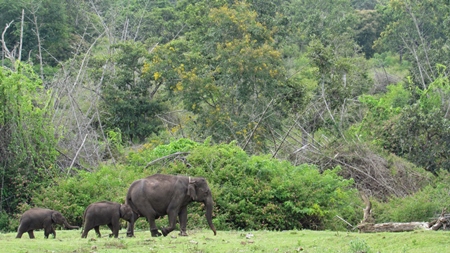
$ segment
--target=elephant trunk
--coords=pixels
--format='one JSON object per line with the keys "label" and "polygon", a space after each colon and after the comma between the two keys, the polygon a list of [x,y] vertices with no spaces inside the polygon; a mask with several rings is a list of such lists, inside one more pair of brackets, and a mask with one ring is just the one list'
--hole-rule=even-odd
{"label": "elephant trunk", "polygon": [[215,236],[216,234],[216,230],[212,222],[212,221],[213,203],[212,198],[208,198],[205,202],[204,204],[205,204],[206,213],[205,215],[209,226],[214,233]]}
{"label": "elephant trunk", "polygon": [[73,226],[69,224],[65,219],[63,222],[64,227],[67,229],[78,229],[81,227],[77,226]]}

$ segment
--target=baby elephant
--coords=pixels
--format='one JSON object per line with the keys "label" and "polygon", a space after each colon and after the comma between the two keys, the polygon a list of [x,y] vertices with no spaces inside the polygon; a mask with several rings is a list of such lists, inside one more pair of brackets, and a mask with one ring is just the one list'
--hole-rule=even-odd
{"label": "baby elephant", "polygon": [[126,204],[122,204],[114,202],[106,201],[100,201],[102,202],[91,203],[86,209],[83,216],[84,222],[84,230],[82,234],[82,238],[86,238],[89,231],[94,228],[98,237],[101,237],[101,234],[99,230],[99,225],[107,225],[111,229],[112,233],[110,236],[114,235],[115,238],[118,238],[118,234],[120,227],[120,218],[130,222],[135,216],[130,206]]}
{"label": "baby elephant", "polygon": [[79,226],[72,226],[68,223],[66,219],[60,212],[48,209],[38,208],[33,208],[23,213],[22,217],[20,219],[20,224],[18,229],[18,233],[16,238],[21,238],[23,233],[28,232],[30,239],[35,239],[34,235],[33,230],[40,229],[44,229],[45,238],[48,238],[48,234],[52,234],[54,239],[56,237],[56,233],[53,227],[53,224],[59,224],[63,226],[68,229],[79,229]]}

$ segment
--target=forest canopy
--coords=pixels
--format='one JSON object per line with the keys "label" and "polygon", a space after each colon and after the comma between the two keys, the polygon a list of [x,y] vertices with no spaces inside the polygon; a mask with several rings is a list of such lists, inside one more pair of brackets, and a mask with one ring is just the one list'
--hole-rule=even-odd
{"label": "forest canopy", "polygon": [[[401,206],[392,207],[392,201],[414,202],[428,194],[439,194],[449,188],[447,174],[450,170],[450,132],[449,39],[450,5],[448,1],[390,0],[352,0],[226,1],[108,0],[104,1],[0,0],[1,63],[0,74],[0,228],[14,231],[14,217],[28,207],[39,205],[59,209],[78,222],[86,205],[95,201],[94,196],[121,202],[128,184],[144,174],[159,172],[202,175],[211,181],[218,206],[215,223],[221,229],[261,229],[263,224],[271,229],[314,228],[329,229],[335,215],[347,215],[350,221],[357,222],[362,202],[356,201],[349,206],[343,203],[357,197],[356,191],[369,195],[379,206],[379,219],[388,219],[383,210],[392,209],[390,215],[405,213]],[[444,197],[425,207],[407,207],[427,209],[417,219],[425,220],[450,204]],[[309,203],[298,186],[307,192],[323,183],[330,190],[317,195],[317,203]],[[224,194],[223,187],[230,187],[229,177],[240,177],[234,187],[247,190]],[[184,156],[147,166],[153,161],[180,151],[190,153]],[[92,193],[90,188],[96,181],[109,186],[113,191]],[[249,203],[264,209],[262,214],[250,214]],[[299,186],[295,180],[316,181],[309,186]],[[269,220],[263,214],[277,212],[281,215]],[[252,194],[262,194],[258,200],[250,200]],[[398,220],[406,220],[405,216],[397,215]],[[110,177],[118,173],[127,177]],[[286,217],[296,217],[295,223]],[[274,197],[281,202],[271,202]]]}

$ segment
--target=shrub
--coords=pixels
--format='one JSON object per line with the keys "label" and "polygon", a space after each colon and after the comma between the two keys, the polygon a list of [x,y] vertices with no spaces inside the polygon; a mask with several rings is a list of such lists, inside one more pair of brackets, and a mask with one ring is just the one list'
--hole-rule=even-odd
{"label": "shrub", "polygon": [[0,213],[0,232],[9,232],[7,231],[12,230],[16,228],[13,228],[11,230],[10,223],[10,217],[6,212],[2,211]]}
{"label": "shrub", "polygon": [[[219,229],[260,229],[281,230],[298,228],[319,229],[344,229],[343,223],[336,223],[333,219],[338,214],[355,223],[359,214],[355,213],[356,207],[360,202],[356,195],[356,190],[352,189],[353,180],[346,180],[338,175],[339,167],[321,174],[317,168],[311,165],[294,166],[287,162],[273,159],[268,156],[249,156],[240,148],[233,143],[211,146],[207,144],[195,146],[190,152],[186,159],[191,167],[187,167],[183,162],[175,161],[160,169],[162,173],[202,176],[207,179],[212,190],[214,199],[216,203],[215,212],[216,217],[215,224]],[[204,213],[201,207],[195,209],[191,216],[200,217]],[[201,217],[200,224],[205,224],[205,219]]]}
{"label": "shrub", "polygon": [[386,222],[403,222],[428,221],[439,216],[443,208],[448,208],[450,205],[450,188],[448,181],[450,178],[450,173],[441,170],[436,182],[425,187],[413,195],[407,196],[402,198],[400,197],[391,198],[388,202],[382,202],[374,201],[372,210],[374,211],[374,217],[377,223]]}
{"label": "shrub", "polygon": [[[39,189],[33,198],[34,204],[60,211],[72,222],[81,225],[83,212],[86,206],[95,201],[109,200],[123,203],[128,187],[133,181],[158,172],[166,174],[201,176],[207,179],[216,203],[214,212],[215,216],[214,223],[218,229],[260,229],[279,230],[307,228],[312,229],[343,229],[345,224],[334,219],[337,214],[350,222],[356,223],[361,212],[355,207],[360,205],[356,192],[352,187],[353,181],[344,179],[338,175],[339,167],[321,174],[317,168],[311,165],[294,166],[288,162],[276,160],[268,156],[249,156],[240,148],[233,143],[217,145],[210,145],[208,140],[202,144],[185,139],[181,139],[167,144],[151,148],[147,144],[128,155],[128,163],[118,165],[103,165],[94,172],[79,171],[77,176],[59,179],[56,186]],[[189,217],[188,228],[207,226],[202,203],[194,203],[189,206]],[[180,151],[187,152],[184,156],[167,156]],[[144,168],[150,161],[161,161]],[[160,221],[167,225],[167,219]]]}
{"label": "shrub", "polygon": [[82,219],[85,208],[90,204],[94,202],[106,200],[120,203],[124,203],[125,199],[126,191],[130,183],[138,176],[134,176],[133,171],[127,171],[120,167],[115,168],[111,166],[100,166],[96,172],[78,171],[76,176],[65,178],[61,178],[56,181],[56,185],[39,189],[34,196],[33,201],[34,205],[52,209],[59,211],[71,222],[80,225],[82,224]]}

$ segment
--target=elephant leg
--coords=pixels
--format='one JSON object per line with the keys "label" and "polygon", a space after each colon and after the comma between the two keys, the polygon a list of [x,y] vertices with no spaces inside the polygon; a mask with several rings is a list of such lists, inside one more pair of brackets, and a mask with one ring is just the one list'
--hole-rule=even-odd
{"label": "elephant leg", "polygon": [[179,213],[178,215],[179,219],[180,227],[180,231],[179,235],[182,236],[188,236],[186,232],[187,222],[187,206],[183,208],[182,208]]}
{"label": "elephant leg", "polygon": [[177,214],[179,213],[172,211],[171,210],[168,214],[169,226],[161,229],[163,235],[166,236],[175,229],[177,220]]}
{"label": "elephant leg", "polygon": [[[29,231],[28,232],[28,237],[29,235],[30,239],[34,239],[35,237],[34,236],[34,232],[33,231],[35,230],[31,230]],[[23,233],[22,231],[19,238],[21,238]]]}
{"label": "elephant leg", "polygon": [[148,219],[148,223],[150,224],[150,232],[152,235],[152,237],[158,237],[162,235],[158,230],[158,227],[157,229],[155,219],[156,218],[152,217]]}
{"label": "elephant leg", "polygon": [[85,238],[87,238],[87,236],[89,232],[92,228],[93,227],[91,227],[87,224],[85,224],[84,231],[83,229],[82,236],[80,237]]}
{"label": "elephant leg", "polygon": [[50,233],[49,229],[47,228],[45,228],[44,231],[44,238],[47,239],[48,239],[48,237]]}
{"label": "elephant leg", "polygon": [[54,239],[55,237],[56,239],[56,233],[53,227],[51,225],[45,228],[44,229],[44,235],[46,239],[47,239],[50,234],[52,234]]}
{"label": "elephant leg", "polygon": [[101,237],[100,229],[99,231],[99,226],[95,226],[94,229],[96,233],[97,237],[101,238],[99,237]]}
{"label": "elephant leg", "polygon": [[[21,238],[24,232],[25,231],[18,231],[18,233],[16,237],[17,238]],[[30,238],[31,238],[31,237],[30,236]]]}
{"label": "elephant leg", "polygon": [[134,237],[134,221],[132,221],[128,223],[127,230],[127,237]]}
{"label": "elephant leg", "polygon": [[53,238],[56,238],[56,232],[53,227],[51,227],[51,231],[50,232],[53,236]]}
{"label": "elephant leg", "polygon": [[115,231],[115,226],[111,223],[109,224],[107,224],[107,225],[111,231],[113,233],[109,234],[109,236],[110,238],[114,236],[116,238],[118,238],[118,230],[117,233],[117,237]]}
{"label": "elephant leg", "polygon": [[154,216],[149,216],[151,217],[147,217],[150,227],[151,236],[154,237],[158,237],[162,235],[158,230],[156,225],[155,218]]}
{"label": "elephant leg", "polygon": [[29,230],[28,233],[30,239],[35,239],[34,232],[34,230]]}
{"label": "elephant leg", "polygon": [[118,238],[120,227],[121,229],[120,219],[117,219],[119,220],[113,222],[110,228],[113,234],[111,234],[115,237],[113,238]]}
{"label": "elephant leg", "polygon": [[88,233],[89,231],[85,229],[82,234],[81,238],[87,238]]}

